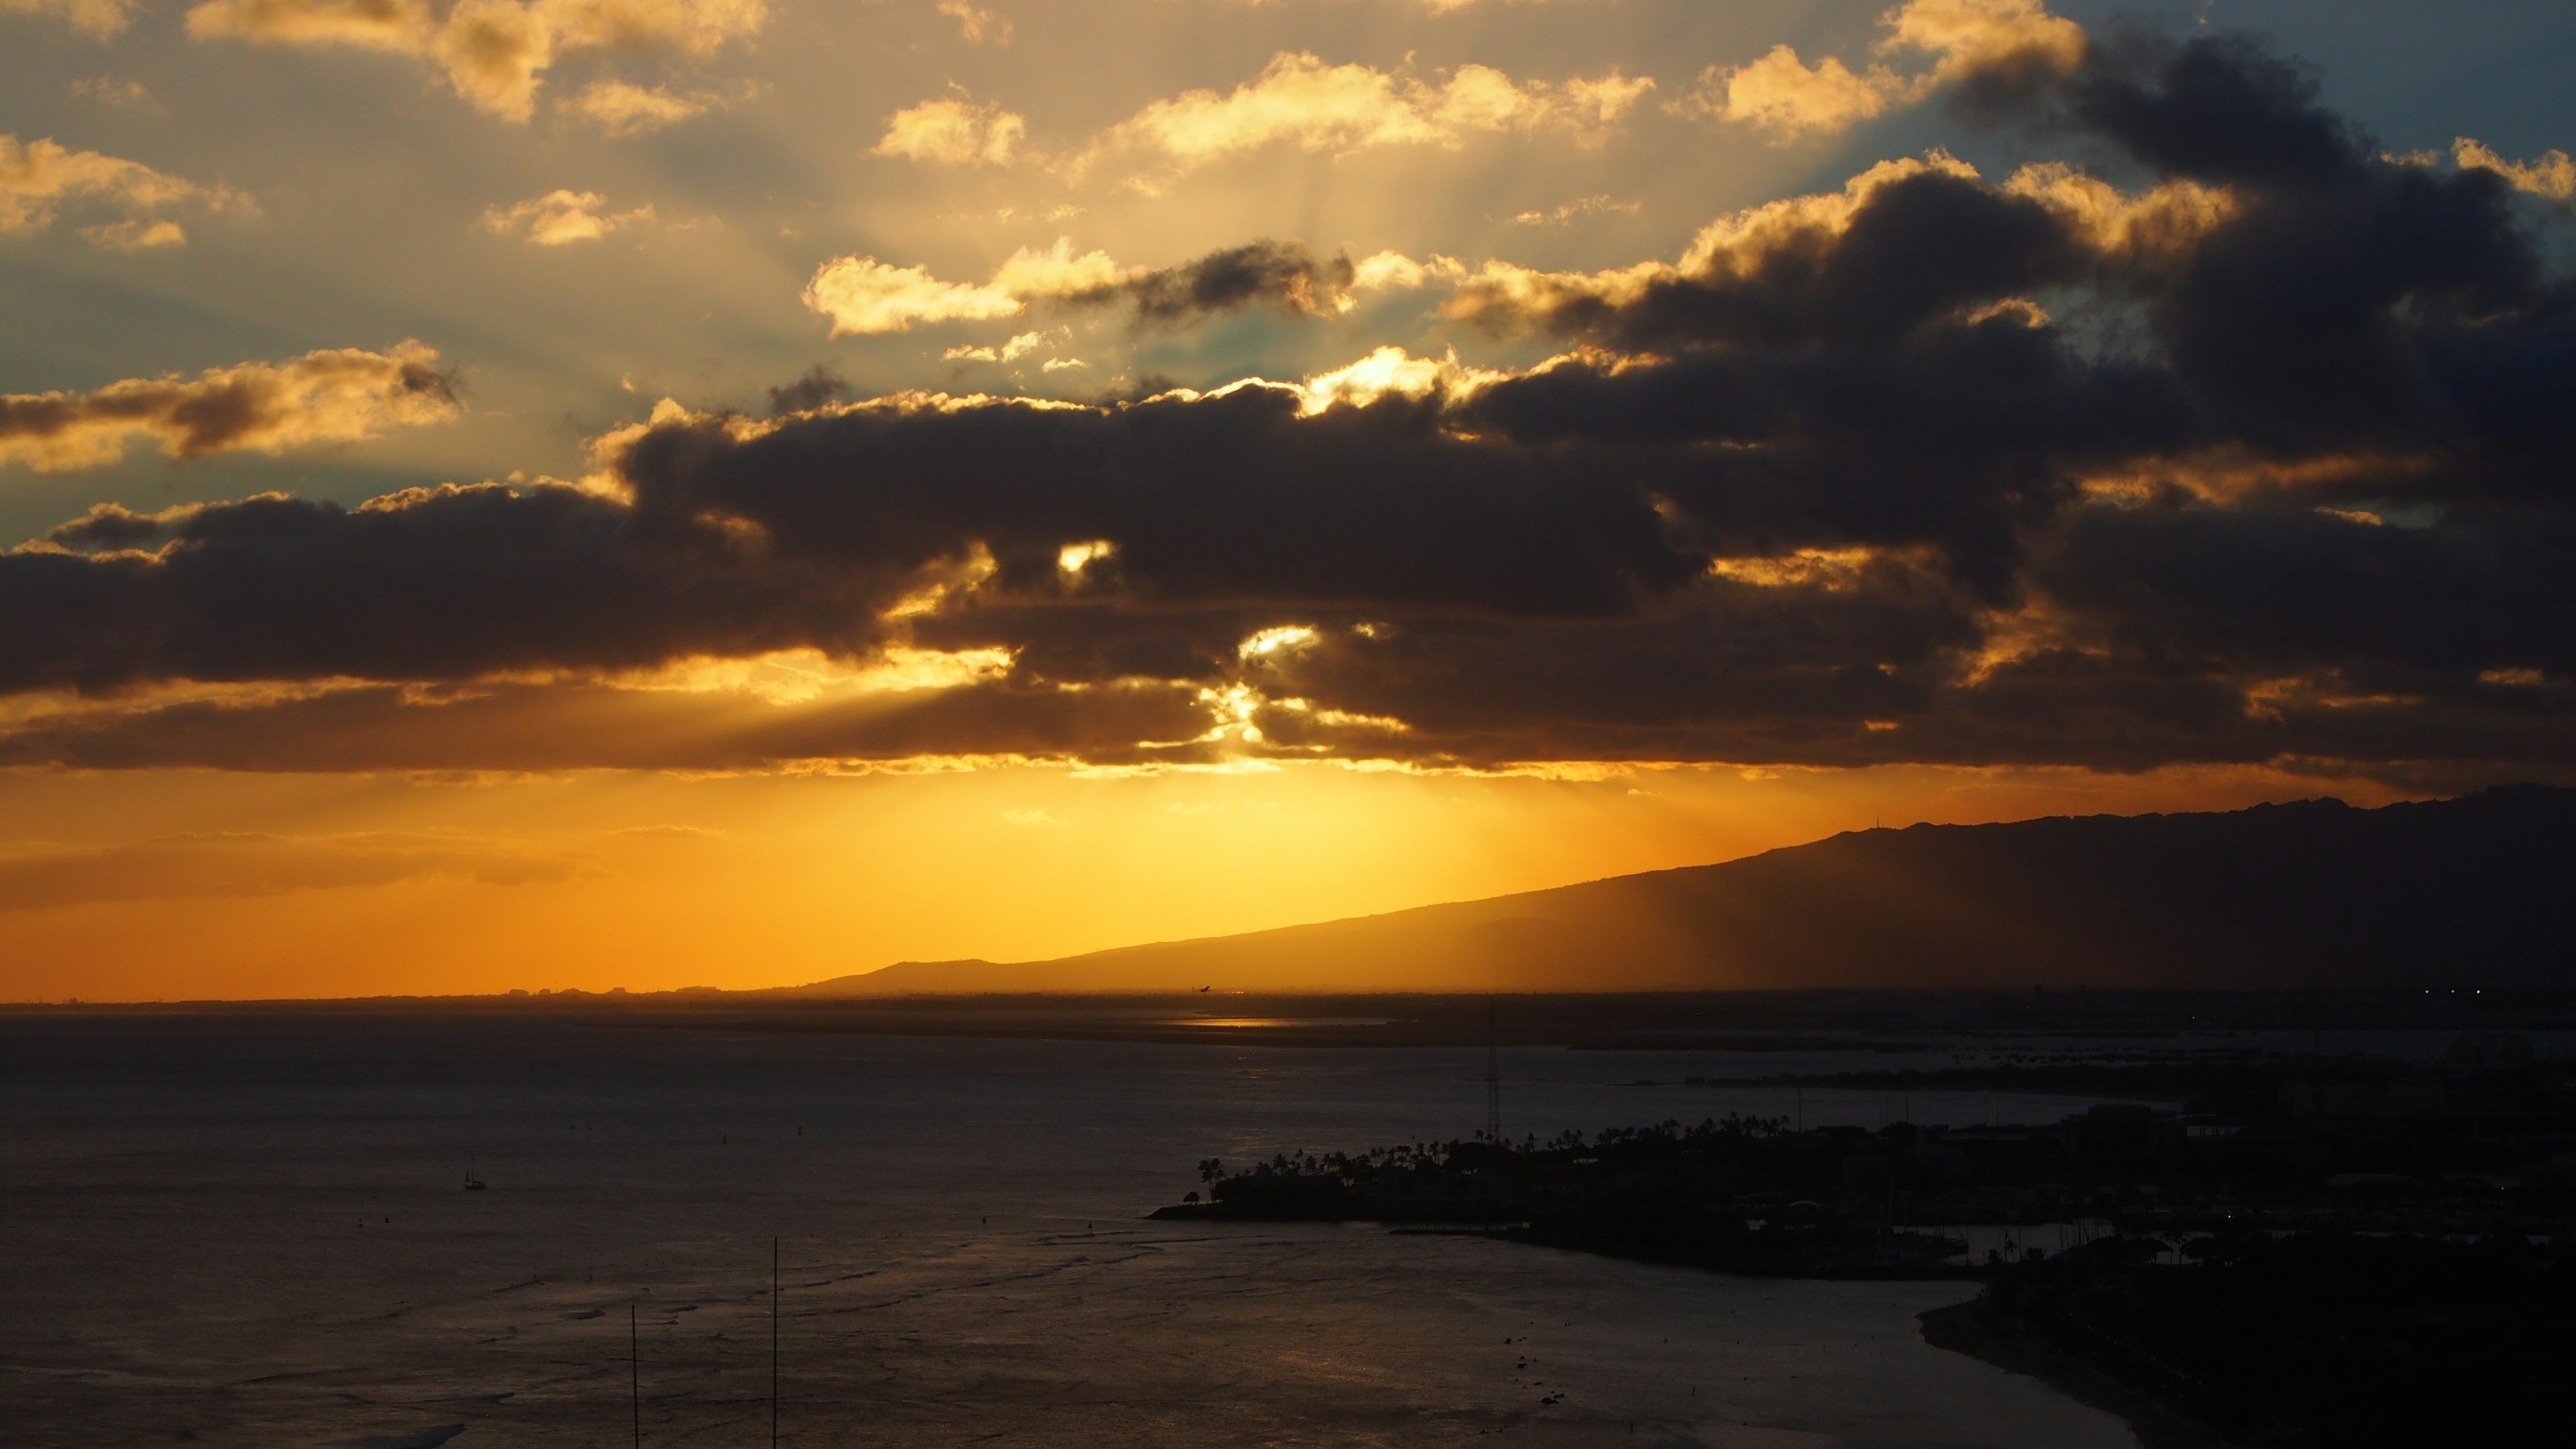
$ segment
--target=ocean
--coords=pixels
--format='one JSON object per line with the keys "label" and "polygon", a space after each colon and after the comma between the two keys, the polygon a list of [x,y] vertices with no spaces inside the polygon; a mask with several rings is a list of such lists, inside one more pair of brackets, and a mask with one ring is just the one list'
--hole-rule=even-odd
{"label": "ocean", "polygon": [[[775,1332],[777,1442],[790,1445],[1274,1445],[2133,1446],[2128,1427],[2039,1383],[1921,1343],[1914,1315],[1968,1297],[1971,1286],[1752,1280],[1453,1236],[1395,1235],[1375,1226],[1218,1226],[1144,1221],[1198,1183],[1197,1164],[1467,1136],[1483,1121],[1482,1049],[1312,1049],[685,1029],[612,1017],[383,1014],[0,1017],[0,1440],[14,1446],[167,1444],[405,1449],[770,1443]],[[1504,1127],[1511,1136],[1793,1109],[1791,1092],[1682,1086],[1680,1078],[1780,1070],[1775,1058],[1529,1049],[1502,1053]],[[1879,1093],[1795,1093],[1808,1126],[1884,1116]],[[1980,1120],[1988,1098],[1906,1102],[1917,1120]],[[2023,1100],[2032,1121],[2081,1104]]]}

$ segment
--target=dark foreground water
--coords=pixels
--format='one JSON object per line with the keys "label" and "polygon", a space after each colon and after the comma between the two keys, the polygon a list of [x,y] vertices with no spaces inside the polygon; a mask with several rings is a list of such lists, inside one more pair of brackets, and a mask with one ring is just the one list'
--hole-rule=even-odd
{"label": "dark foreground water", "polygon": [[[783,1242],[781,1441],[794,1445],[1279,1445],[2131,1446],[2127,1428],[2036,1383],[1921,1343],[1914,1314],[1967,1296],[1967,1287],[1750,1280],[1378,1228],[1216,1228],[1140,1221],[1196,1184],[1195,1162],[1462,1136],[1482,1120],[1483,1053],[910,1039],[653,1029],[540,1019],[0,1018],[0,1441],[10,1445],[608,1446],[631,1442],[628,1306],[636,1304],[646,1444],[758,1446],[770,1435],[771,1238]],[[1787,1107],[1782,1095],[1616,1084],[1729,1068],[1717,1056],[1506,1052],[1506,1127],[1515,1135]],[[1806,1120],[1875,1123],[1879,1097],[1806,1092]],[[1917,1117],[1973,1120],[1975,1107],[1917,1100]]]}

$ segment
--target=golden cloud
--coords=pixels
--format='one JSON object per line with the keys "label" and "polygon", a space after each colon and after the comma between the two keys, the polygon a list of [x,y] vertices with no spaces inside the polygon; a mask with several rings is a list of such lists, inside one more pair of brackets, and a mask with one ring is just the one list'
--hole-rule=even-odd
{"label": "golden cloud", "polygon": [[132,0],[0,0],[0,12],[51,16],[100,40],[110,39],[119,34],[130,24],[134,8]]}
{"label": "golden cloud", "polygon": [[96,246],[115,251],[136,252],[185,245],[185,230],[175,221],[130,218],[122,221],[81,227],[78,234]]}
{"label": "golden cloud", "polygon": [[1013,33],[1013,23],[995,12],[975,5],[966,0],[938,0],[936,12],[956,20],[960,27],[962,38],[971,43],[989,42],[999,45],[1007,45]]}
{"label": "golden cloud", "polygon": [[1832,548],[1802,548],[1783,554],[1716,558],[1708,565],[1711,575],[1758,588],[1821,588],[1829,592],[1848,592],[1857,587],[1862,573],[1881,557],[1883,551],[1863,545]]}
{"label": "golden cloud", "polygon": [[1462,399],[1487,386],[1513,376],[1508,372],[1476,368],[1463,364],[1452,349],[1444,358],[1416,358],[1397,345],[1381,346],[1352,364],[1307,378],[1299,388],[1301,416],[1316,416],[1337,405],[1363,407],[1391,394],[1419,400],[1436,396],[1451,401]]}
{"label": "golden cloud", "polygon": [[[1058,329],[1054,332],[1029,332],[1014,335],[998,347],[990,346],[959,345],[946,349],[942,354],[942,360],[954,362],[973,361],[1007,364],[1051,344],[1061,335],[1069,335],[1066,329]],[[1057,363],[1049,362],[1048,367],[1055,367]]]}
{"label": "golden cloud", "polygon": [[1785,142],[1813,134],[1836,134],[1895,107],[1919,102],[1935,88],[1978,70],[2021,67],[2065,75],[2081,62],[2088,42],[2080,25],[2049,13],[2039,0],[1911,0],[1881,17],[1887,34],[1876,47],[1882,55],[1900,51],[1926,52],[1935,60],[1930,71],[1906,76],[1879,62],[1859,72],[1832,55],[1809,66],[1785,43],[1746,65],[1706,70],[1698,89],[1672,106],[1677,112],[1754,126]]}
{"label": "golden cloud", "polygon": [[2509,162],[2491,148],[2469,137],[2455,138],[2453,153],[2457,165],[2463,169],[2484,169],[2500,176],[2520,190],[2564,203],[2576,195],[2576,163],[2565,150],[2551,149],[2530,162]]}
{"label": "golden cloud", "polygon": [[506,208],[496,206],[486,210],[480,224],[487,230],[500,235],[522,235],[535,245],[552,246],[597,239],[628,225],[654,220],[650,204],[621,214],[606,211],[606,197],[600,193],[559,189],[540,197],[524,200]]}
{"label": "golden cloud", "polygon": [[1025,119],[998,106],[940,97],[898,112],[889,118],[885,135],[871,154],[949,165],[1008,165],[1014,158],[1015,149],[1026,133]]}
{"label": "golden cloud", "polygon": [[205,0],[189,10],[186,22],[190,34],[200,39],[233,38],[268,44],[291,45],[341,44],[400,53],[425,53],[438,24],[426,0]]}
{"label": "golden cloud", "polygon": [[1580,198],[1549,210],[1526,210],[1514,216],[1514,223],[1527,226],[1563,225],[1580,218],[1608,214],[1634,215],[1642,210],[1642,201],[1621,202],[1604,193]]}
{"label": "golden cloud", "polygon": [[1793,47],[1782,43],[1752,63],[1734,68],[1712,67],[1703,74],[1701,87],[1674,107],[1677,111],[1755,126],[1785,140],[1812,132],[1838,133],[1863,120],[1877,117],[1909,92],[1909,83],[1880,65],[1857,74],[1838,58],[1828,56],[1812,67],[1802,61]]}
{"label": "golden cloud", "polygon": [[951,283],[939,280],[920,267],[898,267],[864,256],[846,256],[832,260],[818,270],[801,297],[806,307],[833,320],[832,337],[905,331],[917,324],[1016,316],[1024,310],[1024,302],[999,286]]}
{"label": "golden cloud", "polygon": [[[203,0],[188,11],[187,29],[199,39],[227,38],[272,45],[346,45],[419,57],[439,67],[460,97],[482,112],[520,123],[530,119],[545,73],[562,53],[603,50],[638,52],[668,49],[699,56],[758,33],[768,19],[764,0],[459,0],[441,11],[425,0]],[[600,120],[599,106],[630,122],[658,113],[667,125],[677,98],[624,83],[626,90],[574,101],[574,111]],[[656,111],[647,97],[666,102]]]}
{"label": "golden cloud", "polygon": [[459,0],[431,44],[431,52],[446,69],[451,85],[472,106],[487,113],[522,123],[530,118],[541,73],[552,65],[554,34],[537,12],[505,0]]}
{"label": "golden cloud", "polygon": [[1656,83],[1618,73],[1557,83],[1519,82],[1491,67],[1466,64],[1436,82],[1359,64],[1328,65],[1311,53],[1280,53],[1256,79],[1222,95],[1204,88],[1154,103],[1101,135],[1067,166],[1077,177],[1125,156],[1138,159],[1138,185],[1245,152],[1280,145],[1310,152],[1344,153],[1384,146],[1460,146],[1473,134],[1554,130],[1591,142],[1603,136]]}
{"label": "golden cloud", "polygon": [[709,92],[676,93],[665,88],[649,87],[611,78],[596,79],[570,99],[559,103],[559,108],[592,123],[610,137],[624,137],[648,133],[721,107],[722,98]]}
{"label": "golden cloud", "polygon": [[541,0],[532,8],[546,21],[566,49],[613,48],[634,53],[668,47],[696,57],[711,54],[734,41],[756,35],[768,20],[765,0]]}
{"label": "golden cloud", "polygon": [[2240,203],[2230,191],[2185,179],[2169,179],[2148,190],[2131,195],[2061,162],[2027,164],[2006,181],[2004,191],[2038,201],[2067,220],[2090,246],[2107,255],[2139,260],[2176,256],[2239,213]]}
{"label": "golden cloud", "polygon": [[162,173],[140,163],[91,151],[72,150],[46,138],[22,144],[14,135],[0,134],[0,234],[33,232],[50,225],[66,202],[87,201],[129,213],[124,222],[83,228],[81,233],[95,244],[125,250],[178,244],[186,238],[176,223],[149,221],[132,215],[181,204],[197,204],[216,211],[251,209],[249,197],[223,186],[206,186]]}
{"label": "golden cloud", "polygon": [[2008,63],[2027,63],[2060,75],[2070,72],[2082,61],[2088,43],[2083,29],[2074,22],[2051,14],[2040,0],[1911,0],[1882,19],[1892,33],[1879,45],[1882,51],[1906,48],[1927,52],[1936,57],[1934,78],[1950,82],[1973,70]]}
{"label": "golden cloud", "polygon": [[241,450],[276,453],[307,446],[364,440],[390,427],[426,425],[450,420],[461,411],[448,376],[436,368],[437,352],[410,340],[381,352],[350,349],[321,350],[281,363],[246,363],[199,373],[120,381],[88,393],[0,394],[0,462],[22,461],[43,472],[112,464],[136,436],[156,438],[166,456],[181,459]]}
{"label": "golden cloud", "polygon": [[943,282],[921,267],[898,267],[866,256],[843,256],[820,267],[802,296],[806,307],[833,320],[832,337],[900,332],[919,324],[1012,317],[1022,314],[1031,301],[1072,296],[1115,285],[1130,274],[1101,251],[1075,255],[1067,238],[1045,252],[1023,248],[1006,260],[987,284]]}

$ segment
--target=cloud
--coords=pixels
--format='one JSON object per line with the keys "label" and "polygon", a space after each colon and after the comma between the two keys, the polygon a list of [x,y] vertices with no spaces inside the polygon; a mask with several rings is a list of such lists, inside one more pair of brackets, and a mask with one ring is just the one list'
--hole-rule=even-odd
{"label": "cloud", "polygon": [[0,0],[0,12],[51,16],[101,41],[115,38],[130,25],[135,7],[132,0]]}
{"label": "cloud", "polygon": [[[1,589],[25,601],[33,630],[19,647],[0,647],[0,675],[11,689],[111,691],[168,679],[212,682],[470,678],[500,672],[649,667],[692,654],[751,654],[827,638],[865,643],[877,612],[901,597],[906,579],[809,581],[747,577],[746,542],[705,527],[681,527],[669,545],[639,535],[625,509],[570,488],[447,487],[382,498],[360,509],[278,498],[245,500],[172,515],[95,514],[54,535],[58,547],[146,525],[151,552],[52,553],[25,549],[0,557]],[[692,583],[687,562],[693,551],[714,567]]]}
{"label": "cloud", "polygon": [[612,48],[633,53],[667,47],[692,56],[710,55],[733,43],[757,35],[768,20],[766,0],[543,0],[531,8],[544,17],[567,48]]}
{"label": "cloud", "polygon": [[1655,85],[1651,79],[1626,77],[1618,72],[1557,83],[1518,82],[1496,69],[1470,63],[1433,81],[1358,64],[1328,65],[1312,53],[1280,53],[1257,78],[1225,94],[1199,89],[1151,105],[1102,134],[1065,164],[1078,177],[1118,163],[1135,167],[1132,181],[1149,189],[1179,173],[1242,153],[1276,146],[1339,154],[1386,146],[1461,146],[1473,135],[1547,130],[1597,142]]}
{"label": "cloud", "polygon": [[1126,768],[1246,768],[1313,759],[1434,769],[1627,760],[1826,767],[1898,762],[2138,769],[2210,761],[2403,779],[2444,772],[2576,777],[2576,508],[2567,498],[2576,356],[2566,225],[2494,168],[2384,161],[2293,66],[2246,40],[2216,36],[2099,48],[1993,45],[1956,79],[2028,163],[1994,176],[1938,151],[1715,218],[1678,256],[1582,273],[1339,254],[1276,238],[1149,270],[1063,245],[1015,254],[980,283],[849,257],[816,274],[814,305],[849,331],[1013,318],[968,353],[1039,355],[1025,312],[1096,305],[1186,318],[1241,305],[1330,314],[1366,285],[1444,287],[1459,318],[1563,350],[1509,370],[1361,342],[1346,366],[1209,388],[1117,386],[1089,404],[911,392],[847,400],[832,377],[781,389],[766,420],[669,404],[600,438],[583,482],[409,490],[355,508],[273,495],[150,513],[103,506],[0,559],[0,761],[247,769],[874,768],[1012,757]]}
{"label": "cloud", "polygon": [[2576,164],[2565,150],[2553,149],[2526,163],[2509,162],[2489,147],[2467,136],[2454,141],[2453,157],[2460,168],[2486,170],[2502,177],[2517,189],[2563,203],[2576,196]]}
{"label": "cloud", "polygon": [[430,43],[430,52],[444,67],[451,85],[469,104],[486,113],[521,123],[530,118],[541,73],[552,65],[555,32],[536,11],[505,0],[458,0]]}
{"label": "cloud", "polygon": [[249,197],[222,186],[207,186],[162,173],[140,163],[95,152],[69,149],[48,138],[22,144],[14,135],[0,134],[0,235],[31,233],[51,225],[64,206],[85,204],[127,212],[124,220],[81,229],[84,236],[101,246],[125,250],[183,243],[185,234],[176,224],[144,215],[183,204],[218,211],[251,209]]}
{"label": "cloud", "polygon": [[[1062,597],[1067,542],[1116,538],[1117,550],[1082,573],[1182,605],[1243,597],[1444,601],[1502,613],[1612,610],[1638,590],[1689,578],[1696,565],[1671,551],[1645,498],[1588,489],[1541,461],[1445,438],[1428,411],[1399,428],[1372,408],[1310,412],[1298,388],[1251,388],[1098,408],[968,399],[897,399],[755,423],[672,410],[607,442],[604,485],[412,489],[354,509],[271,496],[150,516],[105,509],[56,533],[46,547],[0,556],[0,596],[12,600],[13,629],[0,642],[0,691],[125,688],[157,681],[466,680],[532,671],[637,669],[677,659],[814,648],[858,658],[972,595]],[[1213,467],[1265,503],[1212,508],[1200,482]],[[873,482],[837,500],[805,486],[808,463]],[[959,448],[981,451],[1006,439],[1002,471],[961,470]],[[1227,622],[1207,652],[1228,659],[1243,631]]]}
{"label": "cloud", "polygon": [[[1053,163],[1075,180],[1105,170],[1123,171],[1129,184],[1151,192],[1186,171],[1235,155],[1275,146],[1341,154],[1382,146],[1461,146],[1474,135],[1547,130],[1568,134],[1596,144],[1656,83],[1618,73],[1557,83],[1516,81],[1491,67],[1468,64],[1434,81],[1357,64],[1331,65],[1303,52],[1276,55],[1260,76],[1226,94],[1201,89],[1155,103]],[[960,96],[930,99],[892,115],[873,154],[952,166],[999,166],[1036,158],[1026,149],[1027,121],[1015,112]]]}
{"label": "cloud", "polygon": [[495,683],[455,692],[367,686],[254,701],[165,703],[148,709],[105,705],[43,717],[0,731],[0,760],[16,763],[84,761],[84,769],[183,767],[273,772],[532,771],[605,768],[702,772],[823,768],[900,768],[915,761],[1102,761],[1195,764],[1216,762],[1194,739],[1208,727],[1196,690],[1140,681],[1084,690],[997,682],[796,703],[771,703],[724,691],[643,690],[585,680],[541,684]]}
{"label": "cloud", "polygon": [[1513,219],[1516,224],[1529,226],[1562,225],[1584,217],[1611,214],[1635,215],[1643,209],[1641,201],[1618,202],[1605,193],[1581,198],[1549,210],[1528,210],[1517,214]]}
{"label": "cloud", "polygon": [[1756,126],[1790,139],[1808,132],[1839,133],[1857,122],[1878,116],[1905,97],[1909,84],[1880,66],[1858,74],[1830,55],[1812,67],[1801,61],[1793,47],[1783,43],[1755,61],[1732,69],[1709,68],[1699,89],[1676,105],[1680,111]]}
{"label": "cloud", "polygon": [[[530,120],[545,74],[563,54],[609,50],[633,53],[666,50],[699,57],[758,34],[768,21],[765,0],[454,0],[443,8],[428,0],[199,0],[187,13],[187,28],[199,40],[231,39],[271,45],[346,46],[414,56],[438,67],[458,95],[479,111],[518,123]],[[598,105],[629,123],[644,120],[658,103],[666,114],[676,98],[630,86],[575,102],[576,112],[599,120]]]}
{"label": "cloud", "polygon": [[366,888],[424,879],[502,886],[562,882],[584,872],[584,864],[575,858],[492,841],[393,833],[314,837],[229,833],[166,836],[107,848],[0,853],[0,911],[52,909],[78,905],[217,897],[261,897],[294,891]]}
{"label": "cloud", "polygon": [[1330,316],[1348,312],[1367,291],[1421,286],[1431,272],[1397,253],[1383,253],[1355,263],[1347,254],[1320,257],[1301,243],[1265,239],[1217,251],[1169,268],[1124,268],[1102,252],[1076,253],[1069,239],[1060,239],[1052,248],[1017,250],[983,285],[941,281],[919,267],[898,267],[866,257],[840,257],[820,268],[803,297],[809,309],[834,319],[834,336],[902,331],[919,324],[1017,317],[1042,304],[1089,309],[1124,307],[1140,324],[1177,324],[1257,306],[1288,316]]}
{"label": "cloud", "polygon": [[1026,132],[1025,119],[991,104],[979,104],[960,98],[938,98],[898,112],[889,119],[885,134],[871,154],[946,165],[1008,165]]}
{"label": "cloud", "polygon": [[115,109],[159,113],[162,109],[147,87],[139,80],[108,75],[75,78],[65,87],[70,94],[92,100]]}
{"label": "cloud", "polygon": [[1029,332],[1012,336],[998,347],[963,345],[949,348],[942,353],[943,361],[979,361],[997,363],[1012,362],[1047,345],[1056,335],[1042,332]]}
{"label": "cloud", "polygon": [[849,384],[826,364],[816,364],[807,374],[786,385],[766,389],[773,415],[810,411],[828,405],[849,394]]}
{"label": "cloud", "polygon": [[43,472],[114,463],[137,436],[156,439],[166,455],[178,460],[240,450],[272,453],[370,438],[390,427],[427,425],[451,420],[460,411],[450,375],[437,369],[435,350],[407,341],[380,353],[354,349],[320,350],[283,363],[246,363],[185,376],[123,380],[88,393],[0,394],[0,464],[20,460]]}
{"label": "cloud", "polygon": [[992,43],[998,45],[1008,45],[1015,27],[1011,21],[992,10],[977,6],[966,0],[938,0],[935,11],[958,21],[962,38],[971,43]]}
{"label": "cloud", "polygon": [[600,239],[616,230],[655,218],[651,205],[620,213],[607,211],[603,194],[560,189],[504,207],[488,207],[480,222],[485,230],[501,235],[521,235],[537,246],[555,246]]}
{"label": "cloud", "polygon": [[2090,43],[2079,25],[2049,13],[2039,0],[1910,0],[1881,17],[1887,31],[1878,52],[1929,54],[1932,68],[1906,75],[1879,61],[1859,71],[1830,55],[1809,66],[1785,43],[1752,62],[1731,68],[1710,67],[1694,92],[1673,104],[1678,112],[1763,128],[1783,143],[1814,134],[1832,135],[1898,107],[1917,103],[1939,86],[1978,80],[2020,82],[2072,73],[2083,63]]}
{"label": "cloud", "polygon": [[802,295],[808,309],[833,319],[832,337],[905,331],[916,325],[1020,316],[1035,301],[1079,298],[1120,285],[1130,274],[1101,252],[1076,254],[1067,238],[1048,250],[1020,249],[1001,265],[987,284],[942,282],[920,267],[899,267],[868,257],[840,257],[821,266]]}
{"label": "cloud", "polygon": [[1359,270],[1346,253],[1321,258],[1301,244],[1264,239],[1243,246],[1224,249],[1176,267],[1130,273],[1115,283],[1070,294],[1069,299],[1079,304],[1123,303],[1132,307],[1139,320],[1151,323],[1176,323],[1262,304],[1290,316],[1327,316],[1350,310],[1361,282]]}
{"label": "cloud", "polygon": [[1851,179],[1841,190],[1765,203],[1710,223],[1676,264],[1648,263],[1596,274],[1543,273],[1495,262],[1462,279],[1447,311],[1502,332],[1523,329],[1603,335],[1626,345],[1655,346],[1679,339],[1778,342],[1830,334],[1891,335],[1956,307],[1994,301],[2074,275],[2081,261],[2062,220],[2038,199],[1988,188],[1968,164],[1937,150],[1923,158],[1879,163]]}
{"label": "cloud", "polygon": [[1892,33],[1881,43],[1881,50],[1909,49],[1928,53],[1936,59],[1934,77],[1943,82],[1956,82],[1979,70],[2024,69],[2059,77],[2073,72],[2085,58],[2090,43],[2080,25],[2048,12],[2041,0],[1909,0],[1882,20]]}
{"label": "cloud", "polygon": [[[1444,15],[1458,12],[1478,3],[1478,0],[1417,0],[1422,8],[1433,15]],[[1256,6],[1282,3],[1282,0],[1237,0],[1237,3]],[[1547,0],[1497,0],[1503,4],[1528,4],[1547,3]]]}
{"label": "cloud", "polygon": [[185,245],[185,231],[178,223],[167,220],[128,219],[80,228],[78,233],[94,245],[110,250],[136,252]]}
{"label": "cloud", "polygon": [[920,267],[899,267],[864,256],[844,256],[824,264],[810,281],[801,298],[807,308],[832,319],[832,337],[905,331],[916,325],[1017,316],[1025,309],[1025,301],[1002,286],[942,282]]}
{"label": "cloud", "polygon": [[646,134],[722,107],[722,97],[709,92],[678,93],[666,88],[643,86],[610,77],[592,81],[559,108],[592,124],[609,136],[624,137]]}

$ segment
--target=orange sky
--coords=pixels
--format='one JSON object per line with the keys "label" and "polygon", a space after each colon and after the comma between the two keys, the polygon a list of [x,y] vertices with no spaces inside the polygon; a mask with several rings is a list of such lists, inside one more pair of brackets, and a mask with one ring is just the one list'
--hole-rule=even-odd
{"label": "orange sky", "polygon": [[[1714,861],[1868,825],[2017,819],[2037,813],[2219,808],[2317,793],[2317,785],[2250,771],[2168,771],[2125,777],[2062,771],[1744,771],[1694,768],[1612,772],[1598,781],[1419,776],[1314,766],[1261,773],[1092,778],[1033,768],[909,776],[676,778],[609,772],[474,781],[163,772],[102,776],[0,774],[0,815],[51,825],[49,891],[89,902],[7,910],[0,1000],[121,1000],[794,984],[910,959],[1035,959],[1142,941],[1224,933],[1568,883],[1610,874]],[[355,860],[396,878],[353,885],[326,873]],[[0,862],[0,905],[21,867],[36,854],[23,846]],[[2387,791],[2347,781],[2341,791],[2358,804],[2392,798]],[[254,858],[218,871],[206,856]]]}
{"label": "orange sky", "polygon": [[1023,960],[1396,909],[1735,857],[1855,828],[2459,791],[2576,771],[2576,431],[2538,400],[2574,389],[2568,7],[2211,6],[2204,0],[991,0],[406,0],[14,0],[0,18],[0,1001],[787,985],[924,957]]}

